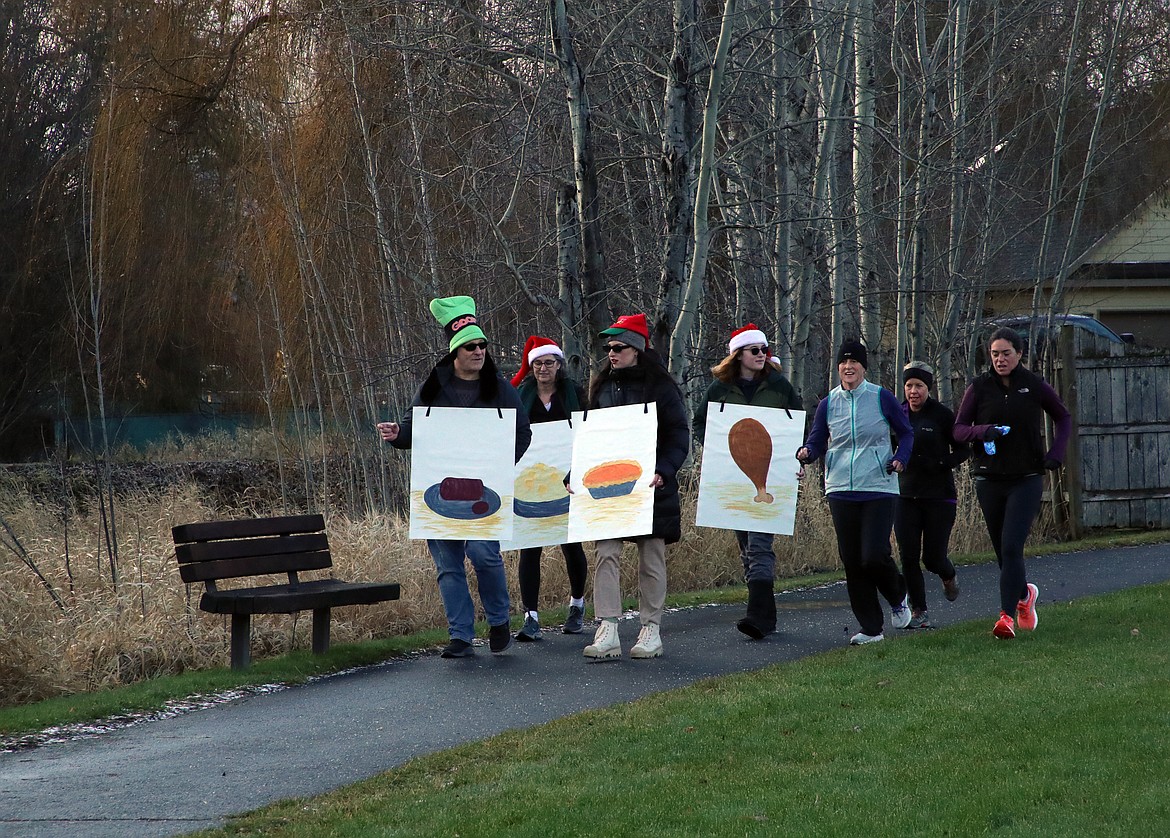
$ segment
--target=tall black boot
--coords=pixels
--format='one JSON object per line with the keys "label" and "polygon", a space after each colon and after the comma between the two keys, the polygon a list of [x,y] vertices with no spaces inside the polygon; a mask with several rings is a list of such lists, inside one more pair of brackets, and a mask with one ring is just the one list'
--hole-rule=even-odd
{"label": "tall black boot", "polygon": [[737,622],[737,630],[754,639],[761,639],[776,630],[776,609],[772,581],[748,581],[748,600],[746,616]]}

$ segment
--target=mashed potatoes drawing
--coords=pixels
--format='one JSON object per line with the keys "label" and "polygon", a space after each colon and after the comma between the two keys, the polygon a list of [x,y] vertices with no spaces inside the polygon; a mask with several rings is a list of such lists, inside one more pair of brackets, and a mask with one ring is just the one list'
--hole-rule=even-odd
{"label": "mashed potatoes drawing", "polygon": [[517,475],[514,492],[514,510],[517,515],[530,518],[549,517],[566,513],[569,506],[569,497],[563,483],[564,472],[554,467],[543,463],[536,463],[524,469]]}

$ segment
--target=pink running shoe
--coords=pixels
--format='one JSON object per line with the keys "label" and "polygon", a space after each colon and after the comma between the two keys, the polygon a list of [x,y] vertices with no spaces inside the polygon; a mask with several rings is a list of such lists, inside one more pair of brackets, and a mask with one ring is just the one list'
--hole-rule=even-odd
{"label": "pink running shoe", "polygon": [[1012,617],[1001,611],[999,618],[993,629],[994,636],[1001,639],[1011,639],[1015,637],[1014,622]]}
{"label": "pink running shoe", "polygon": [[1031,631],[1035,630],[1038,622],[1036,607],[1038,596],[1038,589],[1035,584],[1027,583],[1027,595],[1025,599],[1019,601],[1017,608],[1017,618],[1019,627],[1024,630]]}

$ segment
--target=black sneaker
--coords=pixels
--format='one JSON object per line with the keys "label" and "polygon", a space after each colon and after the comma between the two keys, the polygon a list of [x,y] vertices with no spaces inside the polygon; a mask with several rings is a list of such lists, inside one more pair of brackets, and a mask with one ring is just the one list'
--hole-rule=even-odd
{"label": "black sneaker", "polygon": [[944,595],[947,600],[953,602],[959,597],[960,589],[956,576],[948,580],[943,580]]}
{"label": "black sneaker", "polygon": [[457,638],[452,638],[448,645],[441,651],[441,658],[460,658],[474,656],[475,652],[471,643]]}
{"label": "black sneaker", "polygon": [[584,628],[584,607],[570,606],[567,618],[563,628],[563,634],[577,634],[582,632]]}
{"label": "black sneaker", "polygon": [[495,626],[491,626],[489,632],[489,648],[492,654],[500,654],[507,650],[513,644],[513,639],[508,622]]}

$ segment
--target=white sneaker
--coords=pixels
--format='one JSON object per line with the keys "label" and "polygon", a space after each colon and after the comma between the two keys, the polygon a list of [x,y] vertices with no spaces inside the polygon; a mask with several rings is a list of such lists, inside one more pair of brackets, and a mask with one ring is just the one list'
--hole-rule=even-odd
{"label": "white sneaker", "polygon": [[871,635],[860,632],[850,638],[849,645],[863,645],[880,642],[884,640],[884,635],[880,633],[875,635]]}
{"label": "white sneaker", "polygon": [[912,612],[910,608],[907,594],[899,605],[891,607],[891,622],[894,628],[899,629],[904,629],[908,627],[912,616]]}
{"label": "white sneaker", "polygon": [[596,631],[593,643],[584,648],[583,653],[585,657],[601,660],[607,659],[620,658],[622,654],[617,622],[616,620],[602,619]]}
{"label": "white sneaker", "polygon": [[637,643],[631,648],[630,657],[636,659],[647,659],[662,656],[663,646],[660,635],[660,628],[658,624],[649,623],[642,626]]}

